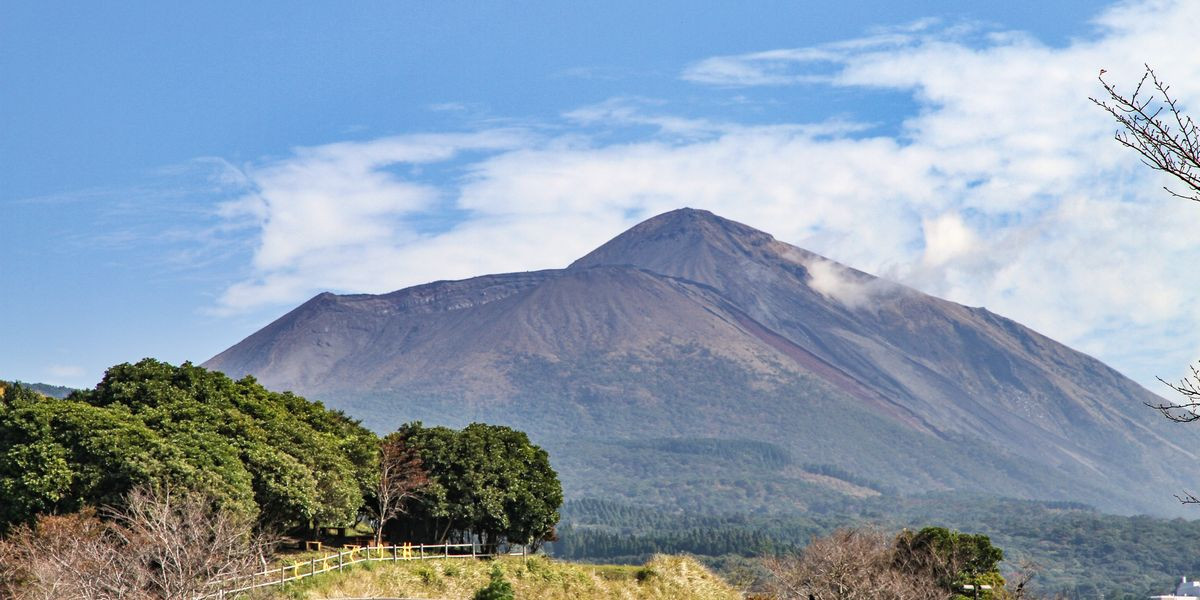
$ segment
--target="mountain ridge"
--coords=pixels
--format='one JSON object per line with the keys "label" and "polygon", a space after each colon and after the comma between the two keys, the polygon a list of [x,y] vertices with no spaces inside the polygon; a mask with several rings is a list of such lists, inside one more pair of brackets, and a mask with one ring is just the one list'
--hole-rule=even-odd
{"label": "mountain ridge", "polygon": [[[426,284],[379,295],[319,295],[204,364],[235,376],[253,374],[266,386],[314,396],[383,430],[415,418],[454,425],[477,419],[520,426],[564,454],[564,480],[583,490],[596,487],[598,465],[572,448],[571,440],[679,436],[757,439],[779,445],[801,462],[826,463],[910,492],[926,489],[969,489],[1045,500],[1078,500],[1077,494],[1114,493],[1105,509],[1176,514],[1171,496],[1192,478],[1167,466],[1178,460],[1194,460],[1199,434],[1164,423],[1142,405],[1156,397],[1099,361],[986,309],[961,306],[848,267],[706,211],[681,208],[642,222],[562,269],[492,275]],[[798,496],[815,494],[810,478],[764,473],[762,477],[783,477]],[[1142,498],[1136,488],[1161,488],[1161,498]]]}

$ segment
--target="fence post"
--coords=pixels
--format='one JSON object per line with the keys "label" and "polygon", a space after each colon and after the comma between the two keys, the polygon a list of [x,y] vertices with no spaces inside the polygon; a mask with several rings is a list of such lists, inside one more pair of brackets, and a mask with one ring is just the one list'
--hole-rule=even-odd
{"label": "fence post", "polygon": [[281,565],[280,570],[280,579],[279,583],[281,587],[284,585],[286,576],[286,567]]}
{"label": "fence post", "polygon": [[392,552],[392,562],[396,562],[397,560],[397,547],[393,544],[391,548]]}
{"label": "fence post", "polygon": [[344,570],[343,552],[340,549],[338,552],[338,566],[339,572],[345,571]]}
{"label": "fence post", "polygon": [[425,546],[422,542],[419,546],[419,559],[423,560],[424,558],[424,548]]}

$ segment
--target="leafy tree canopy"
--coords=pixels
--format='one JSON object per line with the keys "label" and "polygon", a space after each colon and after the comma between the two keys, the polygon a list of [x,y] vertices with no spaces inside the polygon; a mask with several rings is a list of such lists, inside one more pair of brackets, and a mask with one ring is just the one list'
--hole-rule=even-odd
{"label": "leafy tree canopy", "polygon": [[926,527],[916,532],[904,531],[896,537],[894,565],[903,571],[930,578],[940,587],[953,594],[961,594],[964,585],[989,585],[998,590],[1003,587],[1004,581],[999,572],[999,564],[1003,557],[1003,550],[992,545],[988,536],[980,534],[967,534],[941,527]]}
{"label": "leafy tree canopy", "polygon": [[166,483],[177,488],[203,490],[225,506],[256,518],[260,523],[287,526],[310,523],[343,524],[353,522],[377,474],[374,435],[349,417],[292,394],[269,392],[249,376],[238,381],[187,363],[177,366],[150,359],[113,366],[95,389],[78,391],[63,399],[48,398],[17,384],[4,385],[0,400],[0,499],[0,531],[18,522],[30,522],[37,514],[74,512],[86,505],[118,504],[131,488],[142,483]]}
{"label": "leafy tree canopy", "polygon": [[523,544],[538,544],[552,536],[563,498],[561,485],[545,451],[530,442],[525,433],[506,427],[474,423],[459,431],[443,427],[426,428],[420,422],[403,425],[394,435],[418,450],[430,481],[421,500],[412,503],[405,519],[409,536],[441,540],[453,535],[463,540],[475,536],[487,546],[494,546],[504,542]]}

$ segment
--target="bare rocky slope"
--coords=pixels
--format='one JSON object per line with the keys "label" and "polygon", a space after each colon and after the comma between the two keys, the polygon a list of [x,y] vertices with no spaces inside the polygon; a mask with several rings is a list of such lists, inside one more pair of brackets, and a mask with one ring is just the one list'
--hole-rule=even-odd
{"label": "bare rocky slope", "polygon": [[1028,498],[1083,501],[1111,511],[1180,514],[1173,496],[1194,482],[1200,429],[1167,423],[1143,405],[1159,398],[1100,362],[983,308],[958,305],[852,269],[705,211],[681,209],[646,220],[564,269],[436,282],[381,295],[319,295],[204,364],[237,377],[251,373],[270,389],[291,390],[342,409],[382,432],[411,419],[456,426],[479,420],[521,427],[550,449],[570,496],[603,495],[688,508],[801,509],[837,500],[839,494],[965,490]]}

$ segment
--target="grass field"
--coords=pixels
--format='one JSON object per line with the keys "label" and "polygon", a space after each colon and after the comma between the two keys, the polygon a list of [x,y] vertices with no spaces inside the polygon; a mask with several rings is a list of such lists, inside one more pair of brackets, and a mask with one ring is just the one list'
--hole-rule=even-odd
{"label": "grass field", "polygon": [[265,598],[305,600],[345,598],[391,597],[466,600],[487,583],[493,565],[498,564],[519,599],[572,600],[610,599],[647,600],[735,600],[741,597],[737,591],[695,560],[689,557],[659,555],[641,566],[595,565],[556,561],[540,556],[527,558],[509,557],[492,561],[463,559],[416,561],[397,563],[363,563],[341,573],[329,573],[295,583],[272,593]]}

